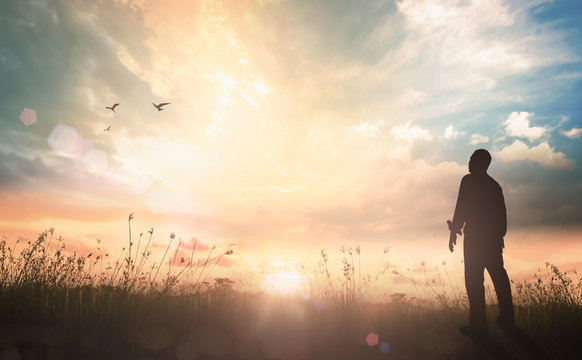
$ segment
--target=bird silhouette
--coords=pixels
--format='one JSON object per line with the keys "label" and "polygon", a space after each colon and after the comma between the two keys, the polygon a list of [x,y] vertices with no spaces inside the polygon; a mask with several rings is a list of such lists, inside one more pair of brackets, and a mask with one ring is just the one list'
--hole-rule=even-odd
{"label": "bird silhouette", "polygon": [[171,103],[161,103],[157,105],[154,103],[151,104],[159,111],[165,110],[162,107],[166,105],[168,105]]}
{"label": "bird silhouette", "polygon": [[109,127],[104,130],[105,131],[111,131],[111,124]]}
{"label": "bird silhouette", "polygon": [[105,106],[107,107],[104,108],[112,110],[114,113],[116,112],[115,109],[119,104],[120,103],[115,103],[113,106],[109,107]]}

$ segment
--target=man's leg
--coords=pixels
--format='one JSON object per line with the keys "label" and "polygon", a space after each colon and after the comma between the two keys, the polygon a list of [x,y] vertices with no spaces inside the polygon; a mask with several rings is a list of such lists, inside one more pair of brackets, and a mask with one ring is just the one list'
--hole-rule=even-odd
{"label": "man's leg", "polygon": [[498,322],[505,327],[512,327],[514,324],[514,310],[512,302],[511,288],[507,273],[503,265],[502,251],[491,254],[486,266],[492,280],[497,296],[500,308]]}
{"label": "man's leg", "polygon": [[485,305],[484,282],[484,268],[483,255],[467,246],[465,242],[464,249],[465,282],[470,309],[469,318],[469,327],[474,330],[480,332],[487,332]]}

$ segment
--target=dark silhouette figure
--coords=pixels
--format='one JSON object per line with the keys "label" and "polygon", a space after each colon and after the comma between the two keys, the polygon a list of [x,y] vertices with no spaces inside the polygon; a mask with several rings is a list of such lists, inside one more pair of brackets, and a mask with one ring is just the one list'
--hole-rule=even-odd
{"label": "dark silhouette figure", "polygon": [[504,237],[507,229],[506,208],[501,187],[487,172],[492,157],[487,150],[479,149],[472,154],[469,163],[469,174],[463,177],[461,182],[454,215],[452,222],[448,221],[450,233],[449,248],[452,253],[456,241],[456,236],[464,230],[464,250],[465,282],[470,308],[469,325],[460,327],[461,333],[471,336],[483,337],[488,335],[486,319],[484,285],[484,270],[487,270],[493,282],[499,303],[499,314],[497,321],[502,328],[509,331],[514,328],[514,312],[510,284],[507,273],[504,267],[502,254],[504,246]]}
{"label": "dark silhouette figure", "polygon": [[163,105],[164,106],[171,104],[169,103],[161,103],[157,105],[154,103],[152,103],[153,106],[159,111],[165,110],[163,109]]}

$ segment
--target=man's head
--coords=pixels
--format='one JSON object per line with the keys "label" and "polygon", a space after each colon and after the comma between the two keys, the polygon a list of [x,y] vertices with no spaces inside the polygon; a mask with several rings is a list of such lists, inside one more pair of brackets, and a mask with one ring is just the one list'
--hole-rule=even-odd
{"label": "man's head", "polygon": [[469,171],[472,173],[482,173],[486,172],[490,164],[491,160],[491,155],[487,150],[483,149],[479,149],[474,152],[470,158],[469,165]]}

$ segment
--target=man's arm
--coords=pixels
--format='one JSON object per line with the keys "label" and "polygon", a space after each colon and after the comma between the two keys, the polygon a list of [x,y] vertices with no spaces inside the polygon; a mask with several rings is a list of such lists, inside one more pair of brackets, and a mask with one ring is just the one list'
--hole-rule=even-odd
{"label": "man's arm", "polygon": [[466,175],[461,181],[458,195],[453,218],[450,230],[456,233],[460,233],[460,231],[464,226],[466,219],[468,201],[467,196],[468,188],[467,179]]}
{"label": "man's arm", "polygon": [[460,230],[457,232],[453,231],[452,226],[452,222],[449,220],[447,220],[447,223],[450,231],[449,244],[449,248],[452,253],[454,249],[454,247],[456,244],[456,238],[457,234],[462,235],[462,234]]}
{"label": "man's arm", "polygon": [[500,237],[502,238],[506,235],[507,229],[507,215],[504,197],[501,187],[499,189],[499,211],[498,215],[499,233]]}
{"label": "man's arm", "polygon": [[454,249],[454,245],[456,245],[456,238],[457,234],[462,235],[461,229],[464,227],[466,213],[467,181],[465,176],[461,181],[458,195],[454,213],[453,220],[451,221],[449,220],[447,221],[450,233],[449,242],[449,248],[452,253]]}

